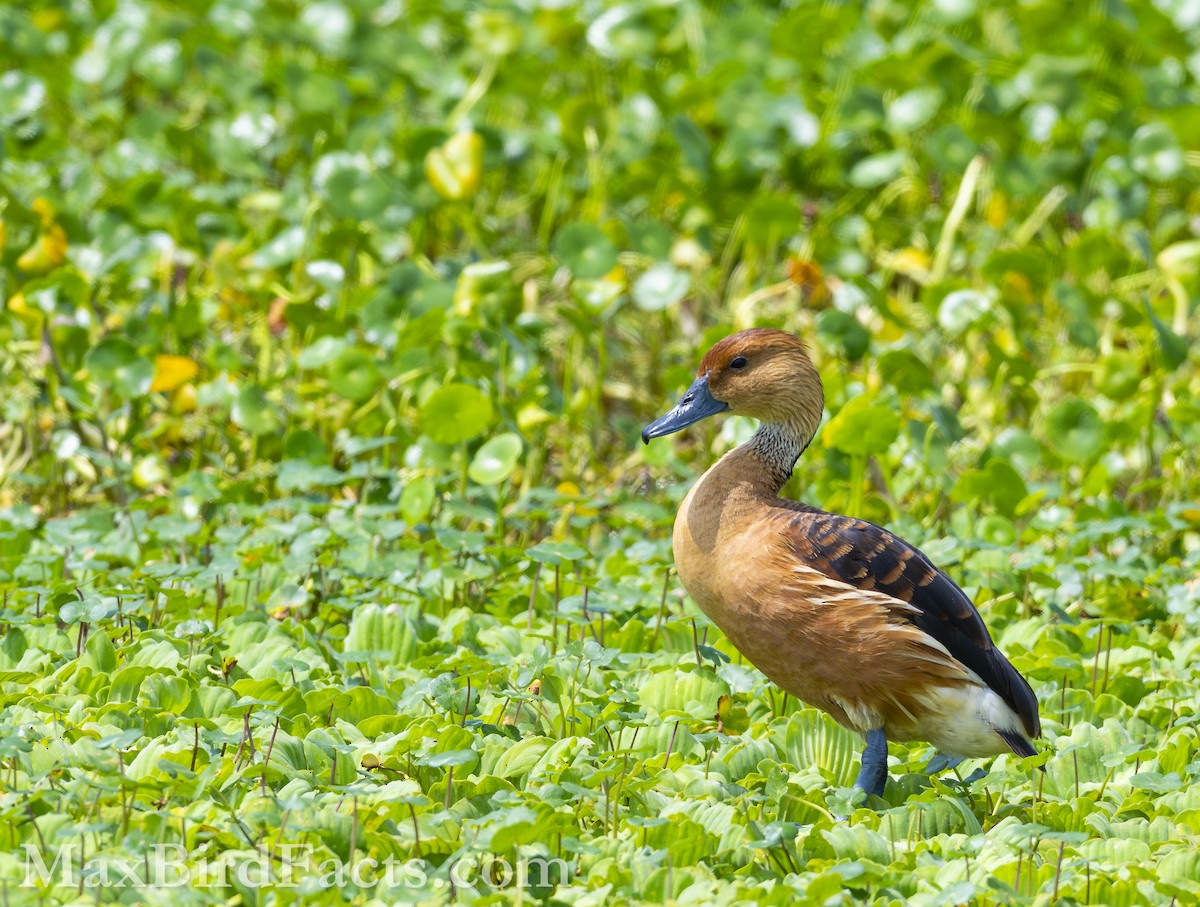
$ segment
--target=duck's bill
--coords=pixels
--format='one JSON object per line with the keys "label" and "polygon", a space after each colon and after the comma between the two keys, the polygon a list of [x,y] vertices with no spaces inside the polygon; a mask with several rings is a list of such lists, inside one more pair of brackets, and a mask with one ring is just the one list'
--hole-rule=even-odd
{"label": "duck's bill", "polygon": [[717,400],[711,395],[708,385],[708,377],[705,375],[696,379],[674,407],[664,415],[647,426],[641,433],[642,442],[649,444],[649,440],[676,432],[703,419],[729,409],[728,404]]}

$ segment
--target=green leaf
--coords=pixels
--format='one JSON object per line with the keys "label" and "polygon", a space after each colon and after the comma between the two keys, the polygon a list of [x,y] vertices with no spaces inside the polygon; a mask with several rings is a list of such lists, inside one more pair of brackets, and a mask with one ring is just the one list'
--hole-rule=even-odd
{"label": "green leaf", "polygon": [[889,131],[895,134],[907,134],[926,124],[935,115],[943,100],[943,95],[940,89],[936,87],[915,88],[899,96],[888,106],[886,114],[886,124]]}
{"label": "green leaf", "polygon": [[902,394],[917,395],[932,389],[934,385],[931,369],[918,356],[908,349],[892,349],[879,356],[878,365],[881,378]]}
{"label": "green leaf", "polygon": [[459,750],[451,750],[434,753],[417,759],[417,764],[435,768],[466,766],[475,766],[479,761],[477,753],[471,749],[461,749]]}
{"label": "green leaf", "polygon": [[373,356],[364,350],[351,347],[341,351],[328,367],[330,387],[336,394],[356,403],[362,403],[375,394],[381,383],[379,370]]}
{"label": "green leaf", "polygon": [[450,383],[434,391],[421,406],[421,416],[424,433],[434,442],[450,445],[463,443],[482,434],[494,419],[493,403],[484,393],[474,386],[458,383]]}
{"label": "green leaf", "polygon": [[870,456],[884,453],[899,434],[900,416],[890,407],[875,403],[870,395],[861,395],[849,401],[826,425],[822,438],[825,444],[852,455]]}
{"label": "green leaf", "polygon": [[131,474],[134,484],[139,488],[146,489],[161,485],[170,479],[170,473],[167,467],[159,457],[151,455],[139,458],[133,467]]}
{"label": "green leaf", "polygon": [[327,464],[329,460],[329,454],[328,447],[319,435],[309,429],[293,429],[284,437],[284,456],[288,459],[305,460],[311,464],[318,466]]}
{"label": "green leaf", "polygon": [[305,231],[299,225],[287,227],[250,256],[247,263],[251,267],[257,269],[270,269],[291,263],[299,256],[305,242]]}
{"label": "green leaf", "polygon": [[573,223],[561,229],[557,234],[554,245],[555,254],[560,260],[577,278],[596,279],[604,276],[617,265],[617,249],[598,227],[585,223]]}
{"label": "green leaf", "polygon": [[889,841],[881,834],[861,825],[851,826],[838,824],[829,829],[823,829],[821,833],[832,848],[835,855],[844,860],[866,859],[884,864],[890,863]]}
{"label": "green leaf", "polygon": [[983,319],[991,309],[992,301],[987,294],[975,290],[961,289],[947,294],[938,306],[938,324],[951,335],[959,335]]}
{"label": "green leaf", "polygon": [[1177,369],[1187,358],[1189,347],[1187,339],[1178,334],[1158,318],[1148,304],[1143,300],[1143,305],[1152,324],[1159,341],[1159,346],[1163,360],[1170,370]]}
{"label": "green leaf", "polygon": [[866,328],[851,314],[837,309],[826,309],[818,314],[815,324],[816,330],[823,343],[838,351],[846,359],[857,362],[864,356],[870,345],[870,335]]}
{"label": "green leaf", "polygon": [[1200,240],[1188,240],[1171,244],[1162,249],[1156,257],[1155,261],[1164,276],[1181,282],[1195,279],[1200,273]]}
{"label": "green leaf", "polygon": [[792,715],[786,724],[773,732],[774,742],[787,762],[797,767],[814,767],[836,784],[852,784],[861,748],[861,738],[838,725],[828,715],[811,708],[803,708]]}
{"label": "green leaf", "polygon": [[1074,462],[1088,461],[1099,455],[1104,448],[1105,434],[1103,421],[1093,406],[1078,397],[1068,396],[1056,403],[1047,416],[1046,433],[1051,449],[1063,459]]}
{"label": "green leaf", "polygon": [[267,609],[271,611],[279,608],[298,609],[302,608],[308,604],[309,598],[307,591],[296,583],[285,583],[272,590],[267,601]]}
{"label": "green leaf", "polygon": [[1182,174],[1186,167],[1185,155],[1174,133],[1168,125],[1160,121],[1141,126],[1135,133],[1129,147],[1131,160],[1134,170],[1152,180],[1159,182],[1170,180]]}
{"label": "green leaf", "polygon": [[297,357],[297,362],[302,369],[315,369],[324,367],[336,361],[337,357],[347,349],[347,342],[341,338],[327,335],[319,338],[310,345],[301,349]]}
{"label": "green leaf", "polygon": [[670,131],[679,147],[684,163],[702,174],[707,174],[710,165],[711,151],[707,137],[693,121],[680,112],[672,116],[669,122]]}
{"label": "green leaf", "polygon": [[391,664],[406,665],[416,654],[419,641],[416,627],[398,608],[384,608],[374,604],[367,604],[356,609],[344,641],[343,651],[347,652],[383,654]]}
{"label": "green leaf", "polygon": [[507,779],[517,778],[527,775],[536,765],[549,748],[552,741],[544,737],[531,737],[517,742],[502,753],[491,772],[497,777]]}
{"label": "green leaf", "polygon": [[582,559],[587,556],[587,550],[571,543],[561,542],[541,542],[525,551],[527,557],[535,561],[554,565]]}
{"label": "green leaf", "polygon": [[670,670],[653,673],[640,688],[638,694],[641,705],[660,714],[675,711],[684,711],[699,719],[711,719],[716,715],[721,698],[730,694],[729,685],[705,667],[692,670]]}
{"label": "green leaf", "polygon": [[1138,359],[1130,353],[1120,350],[1114,350],[1100,360],[1096,376],[1096,386],[1107,398],[1118,401],[1128,399],[1136,392],[1141,380],[1141,368]]}
{"label": "green leaf", "polygon": [[117,658],[115,650],[107,633],[99,630],[92,633],[86,643],[87,659],[96,671],[111,675],[117,665]]}
{"label": "green leaf", "polygon": [[638,278],[633,287],[632,296],[635,306],[644,311],[661,311],[679,302],[688,292],[691,280],[690,275],[668,263],[660,263],[650,267]]}
{"label": "green leaf", "polygon": [[[0,640],[0,649],[7,658],[8,662],[13,665],[19,663],[27,650],[29,646],[28,638],[18,625],[10,625]],[[88,645],[92,646],[92,639],[89,639]],[[95,634],[99,636],[104,634]]]}
{"label": "green leaf", "polygon": [[427,477],[417,477],[406,483],[401,494],[399,505],[402,518],[412,526],[424,522],[430,513],[435,497],[435,487],[433,481]]}
{"label": "green leaf", "polygon": [[65,623],[74,623],[79,622],[94,623],[105,619],[115,613],[116,609],[115,603],[95,598],[86,598],[70,600],[59,609],[59,619]]}
{"label": "green leaf", "polygon": [[337,216],[356,221],[370,220],[380,214],[387,205],[396,201],[398,187],[391,185],[378,175],[349,167],[336,170],[325,183],[325,192],[330,208]]}
{"label": "green leaf", "polygon": [[630,225],[628,232],[630,247],[640,254],[659,261],[665,261],[670,254],[673,243],[671,231],[663,224],[657,221],[642,220]]}
{"label": "green leaf", "polygon": [[111,336],[102,340],[88,352],[85,358],[85,364],[92,377],[122,398],[129,399],[146,395],[154,379],[155,367],[152,360],[138,355],[132,344],[120,337]]}
{"label": "green leaf", "polygon": [[480,485],[494,485],[506,480],[515,468],[523,451],[523,445],[519,436],[513,433],[503,433],[485,442],[476,453],[467,469],[470,479]]}
{"label": "green leaf", "polygon": [[1000,513],[1008,517],[1013,517],[1019,504],[1029,493],[1021,477],[1007,461],[998,458],[990,460],[984,469],[968,469],[960,475],[951,492],[951,499],[957,501],[978,501],[988,503]]}
{"label": "green leaf", "polygon": [[234,424],[253,435],[261,436],[277,432],[282,426],[282,418],[276,406],[268,399],[264,390],[256,385],[247,385],[240,390],[234,402],[231,413]]}
{"label": "green leaf", "polygon": [[893,181],[900,175],[909,159],[905,152],[897,150],[896,151],[882,152],[860,160],[851,169],[847,178],[851,185],[860,188],[873,188]]}
{"label": "green leaf", "polygon": [[754,198],[746,208],[744,215],[746,244],[759,248],[771,248],[787,240],[800,231],[803,224],[803,214],[795,199],[773,195],[764,195]]}
{"label": "green leaf", "polygon": [[143,682],[138,697],[139,703],[143,703],[156,710],[181,715],[187,707],[191,699],[192,685],[185,677],[170,676],[160,673],[150,674]]}
{"label": "green leaf", "polygon": [[499,321],[515,317],[520,307],[520,295],[513,279],[513,266],[508,261],[496,260],[495,261],[475,262],[465,267],[460,274],[454,290],[454,309],[456,314],[467,315],[473,312],[480,312]]}

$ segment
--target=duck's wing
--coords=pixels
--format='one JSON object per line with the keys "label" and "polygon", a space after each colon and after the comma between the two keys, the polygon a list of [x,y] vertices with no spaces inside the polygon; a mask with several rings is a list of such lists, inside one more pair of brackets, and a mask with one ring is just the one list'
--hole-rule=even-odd
{"label": "duck's wing", "polygon": [[972,671],[1014,710],[1031,738],[1041,733],[1036,699],[1028,683],[996,647],[980,615],[968,596],[918,549],[883,528],[867,521],[806,508],[788,513],[786,536],[795,557],[808,567],[833,580],[861,589],[881,593],[912,606],[897,613],[941,644],[956,659]]}

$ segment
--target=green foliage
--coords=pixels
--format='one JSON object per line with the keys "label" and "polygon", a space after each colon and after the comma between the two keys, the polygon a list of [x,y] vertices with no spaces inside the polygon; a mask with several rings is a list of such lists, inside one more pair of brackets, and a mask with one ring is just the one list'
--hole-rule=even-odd
{"label": "green foliage", "polygon": [[[1185,904],[1200,896],[1200,590],[1200,376],[1194,352],[1200,284],[1200,38],[1192,4],[1115,0],[1068,13],[1050,3],[534,4],[105,0],[0,4],[0,721],[0,881],[5,903],[180,902],[664,903]],[[918,544],[966,588],[1042,703],[1042,755],[928,773],[929,746],[892,744],[893,781],[881,810],[864,810],[851,793],[860,740],[766,684],[686,600],[669,572],[671,517],[695,474],[753,428],[735,416],[643,449],[636,434],[688,384],[704,347],[737,327],[775,325],[803,334],[824,377],[829,418],[789,490],[811,503],[881,521]],[[160,890],[94,882],[104,860],[145,868],[153,845],[178,846],[186,868],[270,866],[270,881],[231,874]],[[451,888],[450,868],[486,858],[561,860],[521,892],[482,872]],[[427,876],[323,880],[322,861],[391,859]],[[93,869],[25,888],[24,847]]]}
{"label": "green foliage", "polygon": [[424,434],[437,443],[449,445],[465,442],[481,434],[493,417],[493,406],[490,398],[480,390],[470,385],[459,383],[453,383],[442,387],[432,393],[421,406],[421,414]]}

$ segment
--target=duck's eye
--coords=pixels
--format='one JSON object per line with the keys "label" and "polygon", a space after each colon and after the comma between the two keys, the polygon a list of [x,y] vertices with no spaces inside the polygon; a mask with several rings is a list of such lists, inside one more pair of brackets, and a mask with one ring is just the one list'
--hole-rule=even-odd
{"label": "duck's eye", "polygon": [[729,363],[729,368],[735,370],[740,370],[745,368],[748,365],[746,357],[742,356],[735,356]]}

